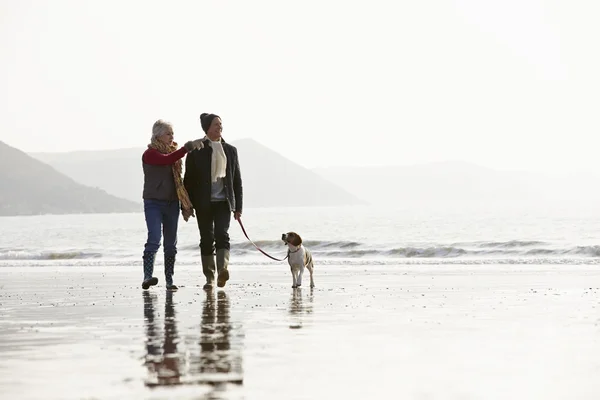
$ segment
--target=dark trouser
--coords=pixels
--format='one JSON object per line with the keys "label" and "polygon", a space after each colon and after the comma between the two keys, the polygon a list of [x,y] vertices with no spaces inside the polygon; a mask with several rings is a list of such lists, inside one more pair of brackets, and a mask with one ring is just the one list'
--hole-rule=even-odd
{"label": "dark trouser", "polygon": [[196,217],[200,234],[200,247],[202,255],[213,255],[215,250],[225,249],[230,250],[230,240],[228,232],[230,226],[231,212],[228,201],[220,201],[218,202],[212,202],[209,209],[196,209]]}

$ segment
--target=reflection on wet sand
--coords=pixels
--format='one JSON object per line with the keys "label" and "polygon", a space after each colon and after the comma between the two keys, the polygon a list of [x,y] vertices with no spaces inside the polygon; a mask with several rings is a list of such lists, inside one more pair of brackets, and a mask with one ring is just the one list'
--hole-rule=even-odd
{"label": "reflection on wet sand", "polygon": [[146,357],[145,364],[148,369],[149,375],[149,380],[145,383],[149,386],[154,386],[173,385],[181,383],[181,364],[183,353],[180,354],[177,347],[179,340],[176,323],[176,318],[172,300],[173,292],[167,292],[165,304],[164,328],[162,333],[158,327],[158,323],[155,319],[156,306],[157,298],[156,294],[145,291],[143,292],[144,302],[144,313],[146,332]]}
{"label": "reflection on wet sand", "polygon": [[243,382],[241,334],[238,327],[233,326],[230,320],[230,302],[225,291],[218,291],[215,296],[215,291],[206,291],[206,297],[203,307],[200,330],[200,352],[190,361],[190,371],[195,374],[204,377],[203,381],[211,384],[222,383],[234,383],[239,384]]}
{"label": "reflection on wet sand", "polygon": [[302,296],[302,288],[296,288],[292,290],[292,294],[290,300],[289,309],[289,313],[292,318],[291,324],[289,326],[290,329],[298,329],[302,328],[302,324],[305,314],[311,314],[313,311],[313,290],[314,289],[310,288],[310,292],[308,298],[308,302],[309,303],[305,304]]}
{"label": "reflection on wet sand", "polygon": [[186,335],[185,340],[179,334],[177,328],[177,319],[173,299],[173,292],[166,293],[164,327],[163,332],[158,328],[159,324],[155,317],[157,297],[148,291],[144,291],[144,312],[146,331],[146,364],[148,371],[146,385],[151,387],[184,384],[207,384],[216,385],[228,383],[241,384],[243,380],[242,359],[242,336],[240,327],[232,324],[230,320],[230,303],[225,291],[207,291],[203,305],[199,335]]}

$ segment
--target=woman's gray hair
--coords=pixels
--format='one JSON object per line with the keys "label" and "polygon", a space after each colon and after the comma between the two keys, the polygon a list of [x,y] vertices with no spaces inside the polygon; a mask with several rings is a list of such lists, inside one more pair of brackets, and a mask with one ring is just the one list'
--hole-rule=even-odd
{"label": "woman's gray hair", "polygon": [[168,122],[165,121],[161,119],[158,119],[154,124],[152,130],[152,135],[151,140],[157,139],[159,137],[168,132],[173,130],[172,125]]}

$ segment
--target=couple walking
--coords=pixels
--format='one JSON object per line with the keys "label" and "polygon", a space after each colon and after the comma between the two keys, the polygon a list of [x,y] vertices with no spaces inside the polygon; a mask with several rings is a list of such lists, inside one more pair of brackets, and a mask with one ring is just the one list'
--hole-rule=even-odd
{"label": "couple walking", "polygon": [[[228,269],[230,245],[228,232],[232,213],[237,221],[242,214],[243,192],[237,149],[224,141],[221,135],[223,127],[221,118],[214,114],[203,113],[200,118],[202,128],[206,135],[204,138],[186,142],[180,149],[173,139],[174,133],[171,124],[162,120],[155,121],[152,131],[151,142],[142,157],[144,176],[143,200],[145,217],[148,233],[143,255],[144,276],[141,288],[146,289],[158,283],[158,279],[153,276],[155,258],[163,235],[164,269],[167,290],[178,290],[173,281],[174,269],[177,251],[177,232],[180,210],[185,222],[191,217],[196,217],[200,235],[201,260],[206,282],[203,289],[212,289],[216,285],[223,288],[229,279]],[[186,155],[185,174],[182,180],[182,159]]]}

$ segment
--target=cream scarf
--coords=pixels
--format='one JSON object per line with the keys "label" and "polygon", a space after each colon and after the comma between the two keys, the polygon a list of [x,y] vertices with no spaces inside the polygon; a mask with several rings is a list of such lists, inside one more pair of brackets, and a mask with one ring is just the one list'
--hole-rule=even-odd
{"label": "cream scarf", "polygon": [[213,150],[212,152],[211,167],[211,176],[212,182],[216,182],[219,178],[223,178],[226,176],[226,172],[227,158],[223,148],[221,140],[215,141],[210,140],[206,135],[205,139],[208,139],[211,146]]}

